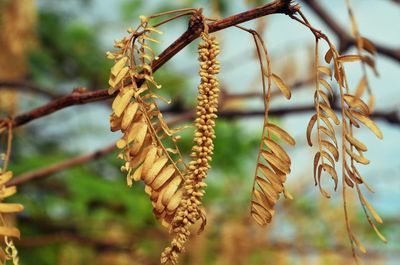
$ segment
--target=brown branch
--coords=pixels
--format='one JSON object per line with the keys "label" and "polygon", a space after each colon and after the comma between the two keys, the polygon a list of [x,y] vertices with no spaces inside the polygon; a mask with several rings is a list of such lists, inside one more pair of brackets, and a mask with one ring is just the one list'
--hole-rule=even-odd
{"label": "brown branch", "polygon": [[[13,120],[13,127],[17,127],[25,124],[33,120],[50,114],[73,105],[77,105],[107,99],[114,96],[108,94],[107,89],[103,89],[91,92],[74,93],[52,101],[47,104],[32,110],[32,111],[16,116]],[[214,32],[251,20],[264,16],[275,14],[294,14],[299,8],[291,5],[291,0],[277,0],[265,5],[213,22],[208,24],[209,32]],[[190,21],[188,30],[185,32],[174,42],[161,53],[158,60],[154,61],[152,65],[153,71],[156,71],[180,51],[198,37],[203,27],[203,21],[199,18],[200,14],[195,14]]]}
{"label": "brown branch", "polygon": [[114,144],[91,153],[66,160],[50,166],[41,169],[28,172],[12,179],[7,183],[7,186],[18,185],[22,185],[33,180],[37,180],[72,167],[80,165],[85,163],[89,161],[98,159],[110,153],[115,149]]}
{"label": "brown branch", "polygon": [[[313,0],[302,0],[332,31],[336,34],[339,39],[339,50],[342,51],[348,50],[351,46],[357,45],[355,39],[344,29],[338,24],[335,20],[317,1]],[[399,63],[400,63],[400,49],[396,49],[387,47],[373,42],[376,48],[377,52]]]}
{"label": "brown branch", "polygon": [[[115,146],[114,144],[98,150],[89,154],[84,155],[69,159],[44,168],[27,172],[10,180],[7,184],[7,186],[18,185],[23,185],[31,181],[42,179],[51,175],[76,166],[81,165],[89,161],[99,159],[115,150]],[[228,111],[221,111],[218,113],[218,117],[227,119],[263,116],[265,114],[264,110],[244,111],[240,110],[234,111],[230,110]],[[316,111],[314,106],[299,106],[301,107],[292,108],[270,109],[269,115],[282,117],[283,116],[291,114],[298,114]],[[194,118],[195,114],[192,110],[166,109],[162,113],[179,114],[179,116],[172,120],[169,124],[174,124],[183,122]],[[390,112],[376,112],[371,115],[372,118],[384,120],[392,124],[400,126],[400,118],[396,111]],[[339,107],[334,107],[335,111],[340,111]]]}

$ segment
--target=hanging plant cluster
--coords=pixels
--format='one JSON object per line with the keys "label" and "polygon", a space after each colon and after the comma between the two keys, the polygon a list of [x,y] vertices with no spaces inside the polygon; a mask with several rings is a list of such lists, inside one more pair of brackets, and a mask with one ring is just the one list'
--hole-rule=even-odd
{"label": "hanging plant cluster", "polygon": [[[216,76],[220,70],[217,58],[220,48],[215,38],[208,30],[208,21],[215,21],[202,16],[201,10],[185,9],[158,14],[148,17],[142,16],[140,25],[135,29],[128,29],[129,36],[115,42],[116,51],[107,53],[109,58],[115,61],[110,77],[110,94],[117,93],[112,106],[113,112],[110,117],[111,131],[121,131],[123,135],[116,145],[121,151],[119,157],[124,160],[123,171],[127,172],[127,182],[130,187],[133,181],[144,181],[145,191],[151,200],[154,214],[169,231],[174,234],[171,244],[161,255],[161,263],[176,263],[191,233],[190,226],[201,220],[200,232],[206,223],[206,214],[201,201],[204,194],[205,182],[214,150],[213,140],[216,136],[214,129],[218,111],[219,83]],[[381,224],[382,220],[361,192],[359,186],[363,184],[370,189],[355,165],[370,163],[363,154],[368,148],[354,136],[354,129],[364,125],[380,138],[384,137],[374,122],[369,118],[370,108],[361,98],[367,85],[364,76],[354,94],[350,92],[344,65],[348,62],[361,61],[375,70],[373,58],[365,55],[341,55],[326,35],[312,26],[297,7],[297,12],[289,16],[309,28],[315,37],[315,90],[314,94],[315,112],[308,125],[306,134],[308,143],[312,146],[312,131],[316,127],[317,150],[314,160],[314,179],[323,196],[328,198],[331,196],[321,184],[321,179],[325,172],[333,179],[335,191],[340,184],[336,164],[341,158],[343,195],[347,229],[352,247],[354,243],[363,253],[365,249],[352,232],[347,212],[346,195],[346,186],[356,191],[369,222],[380,238],[386,241],[370,217],[370,213],[376,221]],[[190,163],[186,164],[177,144],[179,137],[177,133],[183,128],[173,129],[169,128],[157,104],[157,100],[164,100],[156,93],[161,87],[153,76],[153,66],[158,59],[150,45],[158,42],[154,34],[162,34],[157,27],[184,15],[192,15],[201,20],[202,25],[198,33],[202,40],[199,44],[198,55],[200,64],[198,93],[194,124],[195,130]],[[262,135],[256,165],[251,205],[251,215],[256,223],[263,226],[270,222],[275,212],[274,207],[282,193],[286,198],[293,198],[283,185],[290,173],[291,160],[281,143],[294,146],[296,141],[283,129],[269,120],[268,115],[271,92],[271,88],[274,84],[287,99],[291,99],[291,90],[279,76],[272,72],[272,68],[266,45],[261,36],[256,31],[236,25],[236,27],[252,34],[259,60],[265,110]],[[331,82],[336,82],[340,101],[341,118],[338,117],[331,102],[335,94]],[[319,40],[325,41],[330,46],[325,56],[326,65],[319,64]],[[359,41],[361,48],[373,53],[374,47],[372,43],[363,37]],[[174,16],[152,26],[150,20],[170,14]],[[340,126],[342,139],[341,145],[337,139],[337,131],[334,126]],[[354,258],[358,257],[353,247]]]}
{"label": "hanging plant cluster", "polygon": [[[293,199],[284,185],[291,171],[292,161],[285,146],[295,146],[293,137],[270,119],[269,112],[272,88],[276,87],[286,99],[291,100],[291,91],[283,79],[273,72],[266,43],[258,32],[238,25],[256,11],[248,11],[231,18],[231,23],[226,19],[218,20],[207,18],[202,13],[202,9],[187,8],[148,16],[141,16],[139,26],[128,29],[128,36],[114,42],[115,51],[107,53],[107,57],[114,62],[110,72],[108,94],[114,97],[110,119],[111,130],[123,134],[115,144],[119,151],[118,157],[122,160],[121,169],[126,175],[127,185],[132,186],[134,182],[144,182],[144,190],[148,195],[154,215],[172,235],[171,244],[161,253],[161,264],[178,264],[179,254],[183,252],[195,226],[201,232],[206,224],[206,213],[202,201],[206,186],[206,179],[214,151],[215,126],[217,122],[220,93],[219,80],[220,64],[217,58],[221,48],[213,32],[232,26],[249,33],[253,39],[260,68],[262,95],[264,106],[263,125],[258,154],[255,158],[255,171],[250,204],[250,214],[255,223],[264,226],[272,221],[278,199],[282,196]],[[323,196],[330,199],[331,195],[320,180],[326,175],[333,180],[335,192],[341,185],[346,226],[354,258],[358,261],[357,251],[366,252],[365,248],[352,231],[348,212],[347,193],[352,190],[357,196],[368,222],[382,241],[387,241],[379,231],[376,224],[383,221],[359,188],[364,185],[369,191],[373,191],[360,173],[358,166],[371,163],[365,156],[368,147],[355,136],[355,131],[363,125],[371,130],[380,140],[384,135],[369,116],[375,104],[368,79],[366,68],[370,68],[377,74],[374,61],[375,47],[372,42],[361,36],[351,9],[350,1],[346,0],[353,28],[353,33],[357,48],[357,54],[341,54],[326,35],[312,26],[297,5],[288,0],[272,2],[257,9],[272,8],[271,13],[284,13],[310,30],[315,39],[315,52],[313,72],[315,83],[315,89],[313,95],[315,110],[307,126],[306,137],[308,144],[318,146],[313,160],[315,184]],[[162,87],[154,77],[154,73],[161,64],[157,64],[160,59],[152,48],[159,43],[157,35],[162,34],[159,27],[183,16],[191,16],[188,33],[179,40],[187,43],[180,46],[179,41],[175,41],[175,53],[200,36],[197,53],[199,64],[199,79],[197,104],[194,110],[194,133],[191,153],[185,156],[179,149],[179,132],[186,127],[170,128],[159,107],[159,101],[170,103],[157,93]],[[13,174],[8,168],[11,151],[13,120],[0,120],[0,234],[4,240],[0,245],[0,265],[10,260],[16,265],[20,262],[13,241],[20,236],[19,230],[8,222],[5,216],[23,211],[23,205],[2,201],[16,192],[16,187],[7,185]],[[351,90],[347,78],[345,64],[356,61],[361,62],[363,75],[357,87]],[[322,63],[320,59],[320,42],[324,42],[328,47]],[[333,104],[333,97],[337,97],[338,106]],[[368,95],[368,104],[361,99]],[[154,19],[166,18],[156,24]]]}

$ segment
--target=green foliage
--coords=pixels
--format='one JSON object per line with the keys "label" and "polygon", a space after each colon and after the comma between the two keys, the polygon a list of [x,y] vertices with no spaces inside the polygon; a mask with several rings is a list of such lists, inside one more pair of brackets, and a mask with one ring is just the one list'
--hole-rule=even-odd
{"label": "green foliage", "polygon": [[39,44],[37,48],[32,50],[29,61],[31,73],[35,79],[42,82],[52,76],[54,83],[57,79],[82,82],[92,87],[105,86],[108,79],[108,70],[110,66],[110,62],[105,57],[105,51],[100,48],[98,37],[98,32],[93,31],[85,24],[67,16],[66,18],[59,14],[52,11],[42,11],[39,16],[38,34],[39,40]]}

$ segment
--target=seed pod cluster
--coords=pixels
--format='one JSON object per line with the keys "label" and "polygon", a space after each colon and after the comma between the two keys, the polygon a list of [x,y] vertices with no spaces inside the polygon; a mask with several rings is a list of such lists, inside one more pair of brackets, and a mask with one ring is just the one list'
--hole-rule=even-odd
{"label": "seed pod cluster", "polygon": [[150,36],[152,32],[161,33],[156,29],[148,26],[146,17],[141,17],[142,22],[138,29],[134,30],[130,29],[130,36],[116,42],[116,47],[121,50],[108,54],[110,58],[117,60],[111,70],[110,83],[110,94],[119,91],[112,104],[113,113],[111,114],[110,121],[112,131],[120,131],[124,134],[116,144],[121,151],[119,157],[126,162],[121,169],[127,172],[127,182],[130,187],[134,181],[143,181],[145,185],[145,191],[151,199],[154,213],[157,219],[161,219],[163,225],[169,228],[182,197],[182,192],[179,188],[183,179],[180,168],[184,167],[176,160],[182,161],[180,157],[174,159],[178,153],[177,148],[167,148],[164,143],[167,137],[175,145],[177,137],[173,135],[176,131],[169,129],[154,99],[159,97],[153,92],[152,88],[160,88],[153,78],[152,63],[155,58],[152,48],[146,42],[158,42],[155,38]]}
{"label": "seed pod cluster", "polygon": [[210,167],[209,162],[211,161],[214,148],[213,141],[215,137],[214,127],[218,109],[219,83],[216,76],[219,72],[220,68],[216,57],[219,53],[219,45],[215,38],[205,33],[201,34],[203,42],[200,43],[198,48],[200,67],[200,73],[201,82],[198,88],[198,102],[196,110],[197,117],[195,121],[196,130],[194,137],[194,144],[191,155],[192,159],[188,166],[188,170],[183,185],[184,188],[183,197],[173,221],[172,226],[175,236],[171,243],[171,246],[166,248],[161,257],[161,263],[171,262],[173,264],[177,263],[178,254],[183,251],[185,242],[186,242],[190,233],[189,227],[201,218],[205,223],[205,218],[201,206],[201,202],[206,184],[204,180],[207,176],[207,172]]}

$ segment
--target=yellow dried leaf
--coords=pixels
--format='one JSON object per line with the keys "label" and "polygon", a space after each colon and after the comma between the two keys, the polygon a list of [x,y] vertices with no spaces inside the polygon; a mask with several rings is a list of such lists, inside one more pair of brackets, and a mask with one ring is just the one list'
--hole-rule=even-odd
{"label": "yellow dried leaf", "polygon": [[253,196],[255,199],[255,200],[253,199],[253,203],[255,202],[261,205],[265,208],[269,208],[270,210],[273,206],[274,207],[276,200],[273,198],[269,198],[261,191],[257,189],[254,189],[253,192]]}
{"label": "yellow dried leaf", "polygon": [[179,189],[172,197],[169,202],[166,208],[167,208],[167,211],[172,212],[174,212],[178,207],[182,199],[183,195],[183,189]]}
{"label": "yellow dried leaf", "polygon": [[290,158],[283,148],[272,140],[268,138],[264,138],[263,142],[270,150],[282,160],[290,164],[291,162]]}
{"label": "yellow dried leaf", "polygon": [[330,175],[331,175],[331,176],[334,181],[335,187],[334,186],[335,191],[337,189],[338,181],[338,177],[336,171],[333,167],[325,163],[320,165],[324,170],[325,171]]}
{"label": "yellow dried leaf", "polygon": [[257,212],[252,211],[251,214],[252,217],[257,223],[258,224],[261,226],[263,226],[267,224],[267,221],[262,218]]}
{"label": "yellow dried leaf", "polygon": [[368,102],[368,106],[371,112],[372,110],[373,112],[375,105],[375,97],[374,95],[370,95],[369,98]]}
{"label": "yellow dried leaf", "polygon": [[121,127],[123,130],[127,129],[134,118],[137,112],[139,105],[137,102],[133,102],[129,104],[129,105],[126,109],[123,116],[121,123]]}
{"label": "yellow dried leaf", "polygon": [[362,202],[367,208],[374,218],[378,223],[382,224],[383,222],[381,218],[373,207],[369,202],[362,194],[363,193],[359,193],[360,197],[360,198]]}
{"label": "yellow dried leaf", "polygon": [[147,155],[144,161],[143,166],[143,175],[147,175],[158,155],[157,154],[158,149],[154,146],[153,145],[147,154]]}
{"label": "yellow dried leaf", "polygon": [[311,136],[312,132],[312,130],[315,124],[318,117],[317,114],[314,114],[311,118],[309,122],[307,127],[306,134],[307,141],[310,147],[311,146],[312,146]]}
{"label": "yellow dried leaf", "polygon": [[11,179],[13,175],[12,171],[8,171],[4,173],[0,173],[0,185],[4,185],[6,183]]}
{"label": "yellow dried leaf", "polygon": [[333,53],[331,49],[329,49],[326,53],[324,59],[325,57],[325,62],[329,64],[330,64],[331,61],[333,57]]}
{"label": "yellow dried leaf", "polygon": [[129,71],[129,67],[124,67],[118,74],[113,81],[113,83],[114,85],[109,84],[113,87],[117,86],[122,80],[124,80],[127,75]]}
{"label": "yellow dried leaf", "polygon": [[387,243],[387,239],[382,235],[374,223],[371,223],[372,226],[375,232],[381,240],[385,243]]}
{"label": "yellow dried leaf", "polygon": [[351,237],[353,241],[361,252],[365,254],[367,252],[365,246],[353,235],[351,235]]}
{"label": "yellow dried leaf", "polygon": [[352,145],[359,150],[365,152],[367,151],[367,147],[363,143],[352,136],[352,135],[348,133],[344,135],[346,136],[345,137],[347,141],[349,141],[351,145]]}
{"label": "yellow dried leaf", "polygon": [[333,168],[335,164],[334,158],[328,153],[329,152],[324,151],[322,151],[321,154],[323,158],[326,158],[331,164]]}
{"label": "yellow dried leaf", "polygon": [[367,86],[367,80],[366,76],[363,76],[363,77],[360,81],[356,89],[354,97],[355,96],[356,98],[360,98],[364,93]]}
{"label": "yellow dried leaf", "polygon": [[262,151],[261,154],[264,159],[269,163],[273,165],[279,169],[282,172],[286,174],[289,174],[290,172],[290,166],[284,161],[279,158],[275,155],[271,153],[266,151]]}
{"label": "yellow dried leaf", "polygon": [[253,202],[252,205],[252,211],[256,213],[262,218],[266,220],[266,222],[270,222],[271,218],[272,220],[272,215],[268,210],[268,209],[259,204],[255,202]]}
{"label": "yellow dried leaf", "polygon": [[168,161],[168,158],[164,156],[165,157],[161,157],[156,160],[148,172],[144,177],[144,182],[148,185],[152,186],[151,184],[154,180],[158,174],[164,166]]}
{"label": "yellow dried leaf", "polygon": [[356,109],[358,108],[364,115],[369,115],[369,107],[359,98],[345,93],[344,98],[345,101],[351,108]]}
{"label": "yellow dried leaf", "polygon": [[344,62],[348,62],[361,61],[362,59],[362,57],[358,55],[343,55],[338,57],[338,61],[343,63]]}
{"label": "yellow dried leaf", "polygon": [[167,206],[172,197],[178,189],[179,186],[182,180],[179,176],[175,176],[175,178],[174,178],[160,191],[160,195],[163,205]]}
{"label": "yellow dried leaf", "polygon": [[18,238],[19,240],[20,236],[20,232],[17,228],[13,227],[0,226],[0,235],[3,236]]}
{"label": "yellow dried leaf", "polygon": [[273,185],[274,191],[275,189],[278,193],[282,192],[283,188],[283,185],[281,180],[280,177],[273,172],[267,167],[262,164],[258,164],[258,168],[262,174],[262,175],[266,177],[266,179]]}
{"label": "yellow dried leaf", "polygon": [[173,165],[172,164],[162,169],[162,170],[155,179],[152,183],[151,185],[154,190],[159,190],[173,175],[175,171],[175,169]]}
{"label": "yellow dried leaf", "polygon": [[332,154],[335,159],[335,161],[338,161],[339,157],[339,153],[336,147],[330,142],[326,140],[322,140],[321,142],[322,146],[323,146],[328,149],[331,154]]}
{"label": "yellow dried leaf", "polygon": [[117,117],[120,117],[123,112],[130,102],[132,98],[133,94],[133,90],[129,90],[124,93],[120,92],[113,102],[112,107],[112,108],[114,112]]}
{"label": "yellow dried leaf", "polygon": [[376,124],[368,117],[357,112],[351,112],[351,113],[355,118],[361,122],[373,132],[379,139],[383,139],[383,135],[382,133]]}
{"label": "yellow dried leaf", "polygon": [[9,197],[10,196],[11,196],[17,192],[15,191],[17,191],[15,186],[11,186],[9,187],[5,187],[7,188],[0,189],[0,199]]}
{"label": "yellow dried leaf", "polygon": [[334,95],[333,90],[329,83],[325,80],[323,79],[319,79],[319,82],[327,89],[331,96],[333,96]]}
{"label": "yellow dried leaf", "polygon": [[362,47],[367,51],[372,54],[375,54],[376,52],[376,48],[374,44],[368,39],[364,37],[360,38],[362,39]]}
{"label": "yellow dried leaf", "polygon": [[318,71],[327,75],[331,77],[332,76],[332,72],[331,69],[325,66],[318,66]]}
{"label": "yellow dried leaf", "polygon": [[256,182],[260,188],[262,192],[266,197],[268,200],[270,207],[267,208],[269,208],[276,204],[277,200],[279,197],[279,193],[273,188],[272,184],[261,178],[257,176],[256,178]]}
{"label": "yellow dried leaf", "polygon": [[142,176],[143,164],[137,168],[131,178],[135,181],[138,181],[142,179]]}
{"label": "yellow dried leaf", "polygon": [[332,119],[337,126],[338,124],[339,126],[340,122],[336,114],[335,113],[330,107],[323,103],[320,103],[319,105],[321,109],[325,112],[328,117]]}
{"label": "yellow dried leaf", "polygon": [[314,181],[315,185],[317,185],[317,174],[316,176],[317,172],[318,164],[321,157],[321,153],[320,152],[316,152],[315,156],[314,157],[314,166],[313,171]]}
{"label": "yellow dried leaf", "polygon": [[0,203],[0,213],[17,213],[23,211],[24,209],[23,205],[15,203]]}
{"label": "yellow dried leaf", "polygon": [[280,90],[284,96],[288,99],[292,98],[291,97],[291,91],[289,87],[285,84],[281,78],[276,75],[277,74],[272,73],[271,78],[272,80]]}
{"label": "yellow dried leaf", "polygon": [[324,133],[327,136],[334,142],[336,147],[338,146],[336,137],[334,133],[332,131],[327,128],[323,126],[320,126],[320,132]]}
{"label": "yellow dried leaf", "polygon": [[111,69],[111,73],[113,76],[117,76],[120,72],[125,66],[128,60],[128,57],[124,57],[122,58],[116,62],[116,63]]}
{"label": "yellow dried leaf", "polygon": [[280,139],[284,141],[288,144],[292,146],[296,145],[295,144],[295,141],[287,132],[276,125],[269,123],[266,126],[266,127],[268,131],[273,133]]}

